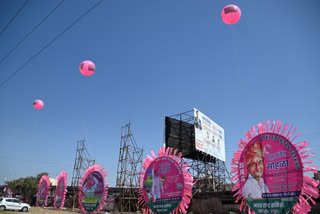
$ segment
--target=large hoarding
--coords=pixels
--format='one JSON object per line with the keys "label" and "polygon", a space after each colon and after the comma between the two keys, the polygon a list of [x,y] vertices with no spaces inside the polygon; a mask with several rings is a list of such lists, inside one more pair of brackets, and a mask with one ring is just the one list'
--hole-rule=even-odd
{"label": "large hoarding", "polygon": [[164,156],[156,158],[153,162],[151,162],[146,171],[144,176],[143,191],[143,197],[146,202],[148,207],[154,212],[158,214],[164,214],[173,212],[177,207],[180,203],[182,199],[184,191],[184,181],[183,172],[181,167],[177,161],[171,157]]}
{"label": "large hoarding", "polygon": [[81,190],[81,196],[82,196],[81,200],[83,209],[87,212],[94,212],[100,205],[104,195],[104,180],[103,176],[100,172],[96,171],[94,171],[88,175],[85,179]]}
{"label": "large hoarding", "polygon": [[246,202],[255,213],[287,213],[295,205],[299,198],[303,184],[303,170],[301,159],[297,150],[286,137],[280,135],[275,133],[263,133],[250,140],[241,155],[239,162],[238,174],[240,178],[240,189],[242,190],[242,194]]}
{"label": "large hoarding", "polygon": [[224,129],[217,124],[208,117],[195,108],[194,109],[194,117],[195,139],[195,144],[196,150],[203,152],[219,159],[223,161],[225,161],[225,144]]}

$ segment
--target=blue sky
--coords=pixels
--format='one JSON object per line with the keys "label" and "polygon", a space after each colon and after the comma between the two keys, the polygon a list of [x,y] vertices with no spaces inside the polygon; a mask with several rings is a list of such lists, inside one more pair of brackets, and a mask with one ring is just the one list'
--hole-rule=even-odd
{"label": "blue sky", "polygon": [[[22,69],[0,89],[1,104],[0,129],[1,154],[0,175],[10,180],[37,174],[46,171],[50,177],[57,177],[62,170],[68,172],[69,185],[72,177],[77,141],[87,137],[87,148],[91,156],[106,169],[111,186],[115,186],[120,144],[121,127],[131,120],[132,131],[138,145],[144,149],[144,158],[153,150],[157,151],[163,144],[164,117],[197,108],[225,129],[227,167],[229,167],[238,142],[252,126],[264,121],[273,120],[291,124],[303,133],[294,141],[309,140],[313,152],[319,153],[320,90],[319,57],[320,43],[319,0],[301,1],[277,0],[259,1],[166,0],[160,1],[107,0],[103,2],[66,32]],[[43,47],[98,1],[94,0],[67,0],[1,64],[0,81],[4,81]],[[31,0],[0,36],[0,58],[5,57],[61,0],[47,1]],[[2,0],[0,4],[0,29],[1,31],[25,2],[21,0]],[[223,7],[232,3],[240,6],[242,13],[240,21],[234,25],[227,25],[222,22],[220,14]],[[82,60],[92,60],[96,65],[96,73],[89,77],[82,76],[78,68]],[[34,109],[32,103],[36,99],[42,99],[46,106],[41,110]],[[319,154],[313,157],[315,165],[320,166]]]}

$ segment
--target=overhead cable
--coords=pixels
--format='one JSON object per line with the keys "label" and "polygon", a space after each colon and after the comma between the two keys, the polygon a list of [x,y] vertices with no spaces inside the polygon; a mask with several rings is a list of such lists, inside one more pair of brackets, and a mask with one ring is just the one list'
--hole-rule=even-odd
{"label": "overhead cable", "polygon": [[24,4],[22,6],[17,12],[14,17],[11,18],[13,19],[11,19],[0,33],[0,37],[2,34],[13,21],[18,15],[21,11],[26,5],[30,0],[26,0]]}
{"label": "overhead cable", "polygon": [[1,59],[0,64],[7,58],[11,55],[11,53],[15,51],[31,34],[48,18],[64,1],[65,0],[62,0],[46,17],[37,25],[19,42],[5,57]]}
{"label": "overhead cable", "polygon": [[36,57],[41,53],[47,48],[60,37],[67,31],[75,24],[79,21],[84,17],[96,7],[104,0],[100,0],[93,6],[84,13],[76,20],[70,25],[61,33],[59,34],[52,40],[41,49],[35,54],[26,62],[13,73],[4,81],[0,84],[0,88],[3,86],[10,80],[20,71],[29,63]]}

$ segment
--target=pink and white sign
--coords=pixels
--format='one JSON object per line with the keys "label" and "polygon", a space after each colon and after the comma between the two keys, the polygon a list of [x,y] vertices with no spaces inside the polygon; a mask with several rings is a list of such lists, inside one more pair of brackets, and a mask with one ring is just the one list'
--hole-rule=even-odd
{"label": "pink and white sign", "polygon": [[315,154],[314,153],[306,154],[310,149],[305,148],[310,144],[306,141],[302,141],[297,143],[293,143],[300,133],[294,135],[295,129],[292,132],[292,127],[287,124],[283,126],[281,121],[271,123],[269,121],[253,126],[251,130],[245,133],[246,139],[249,141],[241,140],[238,144],[239,150],[235,152],[232,161],[231,173],[235,173],[232,179],[237,181],[232,190],[237,192],[235,195],[236,199],[236,203],[241,199],[240,210],[245,210],[248,205],[250,213],[286,213],[293,209],[295,213],[307,214],[311,209],[310,203],[304,199],[307,198],[314,204],[312,197],[316,198],[320,196],[317,189],[319,182],[303,174],[308,171],[315,172],[318,170],[315,166],[306,166],[314,161],[310,160],[303,160]]}
{"label": "pink and white sign", "polygon": [[47,175],[43,175],[39,182],[36,205],[39,207],[43,207],[47,205],[47,201],[49,193],[50,183],[49,177]]}
{"label": "pink and white sign", "polygon": [[189,163],[180,157],[183,155],[169,147],[163,147],[159,149],[158,156],[160,157],[156,157],[153,151],[151,151],[152,157],[148,155],[142,167],[146,171],[141,171],[139,184],[141,188],[138,190],[139,198],[138,204],[142,207],[144,213],[148,213],[150,212],[159,214],[178,213],[186,213],[192,196],[192,189],[196,181],[193,181],[193,176],[187,172]]}
{"label": "pink and white sign", "polygon": [[[175,209],[179,204],[182,198],[184,189],[184,182],[183,175],[181,167],[173,158],[164,156],[165,157],[158,157],[150,164],[145,173],[144,180],[144,186],[143,190],[144,198],[151,210],[157,213],[169,213]],[[161,212],[163,210],[166,212]]]}
{"label": "pink and white sign", "polygon": [[82,212],[87,213],[98,211],[100,211],[103,207],[104,206],[107,195],[107,185],[105,182],[105,178],[107,175],[107,173],[102,166],[95,164],[85,171],[84,176],[84,177],[80,178],[83,180],[79,183],[81,184],[80,190],[78,195],[79,197],[79,204]]}
{"label": "pink and white sign", "polygon": [[67,191],[66,189],[67,185],[67,173],[63,171],[64,172],[61,172],[58,178],[57,183],[56,190],[54,198],[54,205],[55,209],[59,209],[61,210],[64,204],[65,199],[65,195]]}
{"label": "pink and white sign", "polygon": [[291,209],[298,199],[302,189],[303,179],[302,162],[296,148],[283,136],[273,133],[265,133],[257,136],[250,140],[248,144],[243,151],[240,158],[238,173],[240,176],[240,187],[243,196],[250,208],[257,213],[265,212],[268,211],[272,213],[285,213]]}

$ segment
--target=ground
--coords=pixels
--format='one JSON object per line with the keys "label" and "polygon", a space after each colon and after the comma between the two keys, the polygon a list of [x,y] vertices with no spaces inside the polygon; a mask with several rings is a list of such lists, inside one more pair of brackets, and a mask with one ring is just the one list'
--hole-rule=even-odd
{"label": "ground", "polygon": [[[25,213],[28,214],[71,214],[80,213],[80,211],[79,209],[75,209],[74,211],[66,209],[61,210],[57,210],[52,207],[41,208],[37,207],[32,207],[30,211]],[[23,212],[15,211],[1,211],[0,214],[23,214]],[[102,211],[99,212],[95,214],[105,214],[108,212]],[[112,214],[115,214],[119,212],[117,212],[112,212]]]}

